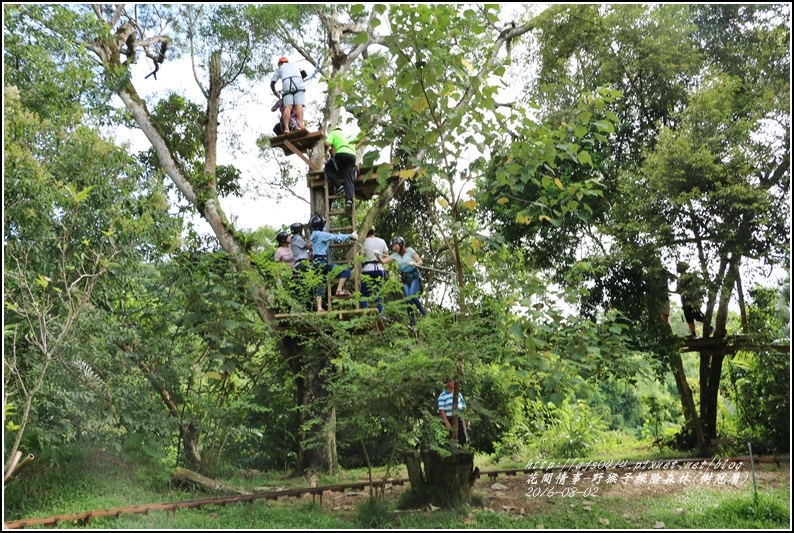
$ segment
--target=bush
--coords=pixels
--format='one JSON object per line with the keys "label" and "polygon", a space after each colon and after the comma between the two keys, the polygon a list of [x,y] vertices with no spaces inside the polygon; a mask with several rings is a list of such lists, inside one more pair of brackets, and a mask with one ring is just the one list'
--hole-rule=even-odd
{"label": "bush", "polygon": [[599,417],[593,415],[587,404],[581,401],[571,404],[566,400],[561,406],[554,411],[554,419],[542,429],[538,445],[542,455],[546,457],[560,457],[569,458],[584,457],[592,453],[595,447],[604,436],[605,425]]}
{"label": "bush", "polygon": [[356,512],[356,521],[360,527],[372,529],[378,529],[389,523],[391,511],[389,504],[379,497],[371,497],[358,506]]}

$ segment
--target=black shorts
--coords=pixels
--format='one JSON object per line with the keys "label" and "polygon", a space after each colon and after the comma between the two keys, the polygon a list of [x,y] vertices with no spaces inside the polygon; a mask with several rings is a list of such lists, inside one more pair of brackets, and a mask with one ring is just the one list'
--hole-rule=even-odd
{"label": "black shorts", "polygon": [[695,321],[704,322],[705,318],[704,314],[702,313],[700,309],[694,309],[688,304],[682,305],[685,319],[687,323],[691,323]]}

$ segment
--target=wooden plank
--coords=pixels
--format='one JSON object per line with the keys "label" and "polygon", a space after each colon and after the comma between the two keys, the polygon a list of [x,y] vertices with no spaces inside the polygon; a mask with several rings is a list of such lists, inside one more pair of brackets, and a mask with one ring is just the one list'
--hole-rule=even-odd
{"label": "wooden plank", "polygon": [[309,131],[304,129],[305,130],[297,130],[293,132],[284,133],[280,135],[273,136],[268,139],[274,149],[275,148],[283,146],[285,140],[296,140],[302,137],[309,135],[310,133]]}
{"label": "wooden plank", "polygon": [[[324,138],[324,133],[322,130],[315,132],[310,132],[307,130],[300,130],[268,138],[272,148],[284,148],[285,154],[289,155],[294,152],[286,146],[289,141],[299,152],[304,152],[313,147],[316,143]],[[316,167],[313,167],[314,172],[318,170]]]}
{"label": "wooden plank", "polygon": [[[377,181],[373,179],[363,181],[357,180],[355,184],[355,198],[362,200],[370,200],[374,195],[379,185]],[[316,180],[312,180],[311,174],[307,181],[310,188],[321,188],[325,187],[325,180],[321,170],[319,176]],[[397,180],[397,177],[392,177],[388,180]]]}

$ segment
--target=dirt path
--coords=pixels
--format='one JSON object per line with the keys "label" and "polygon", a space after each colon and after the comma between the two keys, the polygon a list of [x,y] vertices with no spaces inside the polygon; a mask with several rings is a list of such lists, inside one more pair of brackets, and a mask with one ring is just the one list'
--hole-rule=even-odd
{"label": "dirt path", "polygon": [[[500,475],[494,479],[484,475],[475,483],[474,492],[482,495],[486,507],[498,512],[504,512],[522,515],[548,512],[556,506],[568,504],[581,505],[585,510],[600,500],[622,500],[630,510],[632,500],[661,496],[672,496],[701,488],[748,493],[752,491],[752,475],[748,464],[739,463],[730,468],[715,468],[706,464],[696,468],[664,468],[651,469],[650,466],[623,470],[572,470],[564,476],[558,471],[547,474],[539,473],[535,476],[523,474],[512,476]],[[767,464],[756,466],[756,484],[759,492],[772,488],[790,486],[790,464],[786,462],[779,465]],[[323,495],[322,504],[334,510],[348,510],[353,508],[367,497],[367,491],[349,491],[344,493],[327,493]],[[396,499],[406,487],[390,486],[385,489],[388,497]]]}

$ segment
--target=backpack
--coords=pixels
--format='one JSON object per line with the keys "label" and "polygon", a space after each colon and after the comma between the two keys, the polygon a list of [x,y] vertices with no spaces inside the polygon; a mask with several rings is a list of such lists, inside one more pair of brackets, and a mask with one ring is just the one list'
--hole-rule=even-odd
{"label": "backpack", "polygon": [[[280,135],[284,133],[283,128],[283,123],[280,119],[274,127],[273,130],[276,135]],[[289,125],[290,131],[295,131],[297,128],[297,120],[294,118],[290,118]]]}

